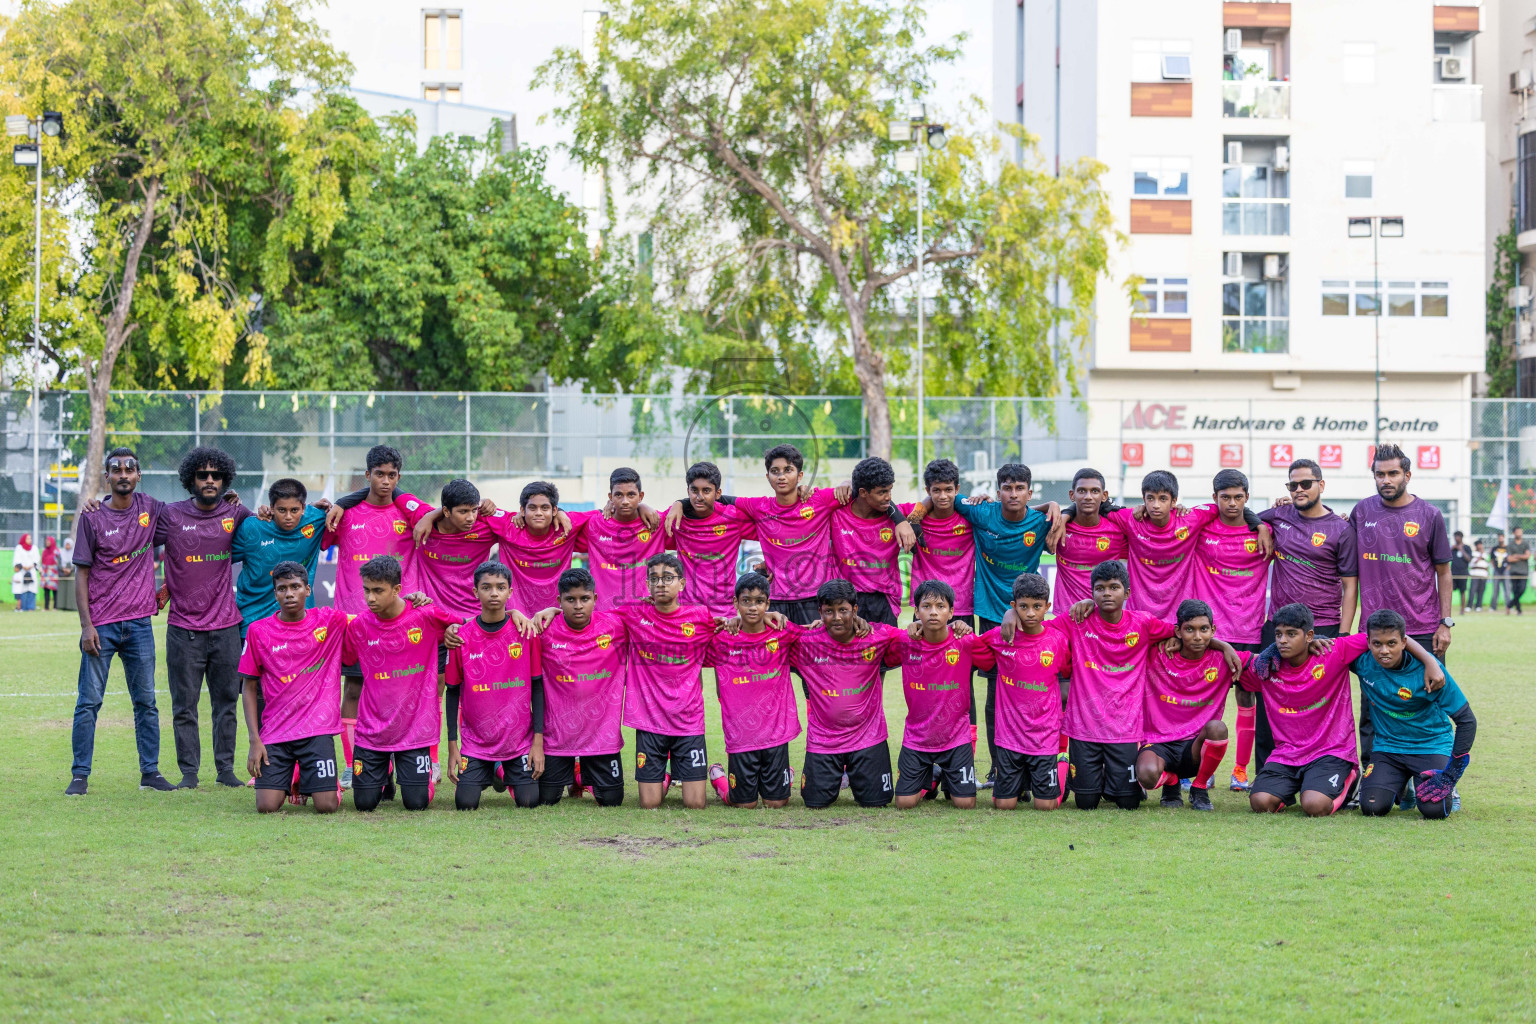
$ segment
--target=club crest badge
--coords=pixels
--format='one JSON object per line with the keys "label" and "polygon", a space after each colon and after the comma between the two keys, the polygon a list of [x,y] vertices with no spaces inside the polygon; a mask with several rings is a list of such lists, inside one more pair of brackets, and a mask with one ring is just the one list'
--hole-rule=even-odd
{"label": "club crest badge", "polygon": [[148,527],[150,518],[148,512],[141,512],[138,516],[138,524],[142,527]]}
{"label": "club crest badge", "polygon": [[1258,548],[1257,540],[1251,538],[1244,541],[1244,549],[1247,553],[1252,554],[1256,552]]}
{"label": "club crest badge", "polygon": [[1416,537],[1420,531],[1420,526],[1417,522],[1409,521],[1404,523],[1403,529],[1404,535],[1410,538]]}
{"label": "club crest badge", "polygon": [[424,633],[420,627],[411,627],[407,632],[407,637],[410,643],[415,644],[419,644]]}
{"label": "club crest badge", "polygon": [[779,650],[780,645],[778,639],[770,639],[766,642],[765,646],[768,652],[775,653]]}
{"label": "club crest badge", "polygon": [[892,540],[894,535],[893,530],[888,527],[886,528],[882,528],[879,532],[879,538],[882,543],[890,543]]}
{"label": "club crest badge", "polygon": [[1176,528],[1174,534],[1176,539],[1181,542],[1189,539],[1190,535],[1190,532],[1188,527],[1181,526]]}
{"label": "club crest badge", "polygon": [[1205,681],[1209,683],[1215,683],[1218,677],[1218,669],[1213,666],[1207,668],[1203,673]]}
{"label": "club crest badge", "polygon": [[1406,701],[1411,700],[1413,695],[1409,689],[1401,687],[1397,691],[1397,695],[1401,700]]}
{"label": "club crest badge", "polygon": [[875,655],[875,648],[871,647],[866,647],[861,653],[862,659],[867,662],[873,662]]}
{"label": "club crest badge", "polygon": [[235,520],[231,517],[226,517],[221,520],[221,525],[225,533],[232,533],[235,527]]}
{"label": "club crest badge", "polygon": [[1322,532],[1314,532],[1311,536],[1311,542],[1314,547],[1321,547],[1326,541],[1326,534]]}
{"label": "club crest badge", "polygon": [[1096,538],[1095,545],[1100,552],[1107,551],[1109,544],[1109,538],[1105,537]]}
{"label": "club crest badge", "polygon": [[947,664],[953,666],[957,664],[960,656],[958,650],[951,649],[944,652],[944,658]]}
{"label": "club crest badge", "polygon": [[312,538],[315,532],[315,528],[314,524],[308,524],[300,528],[301,535],[307,539]]}
{"label": "club crest badge", "polygon": [[715,537],[719,538],[724,536],[726,531],[725,525],[721,524],[717,524],[712,527],[712,532]]}
{"label": "club crest badge", "polygon": [[1125,645],[1128,647],[1134,647],[1139,643],[1140,637],[1138,632],[1131,632],[1126,634],[1125,639]]}
{"label": "club crest badge", "polygon": [[1313,666],[1311,673],[1312,679],[1320,681],[1325,676],[1325,668],[1323,664],[1320,663]]}
{"label": "club crest badge", "polygon": [[682,635],[686,637],[691,637],[695,635],[696,629],[696,625],[691,622],[682,624],[681,629]]}
{"label": "club crest badge", "polygon": [[327,627],[322,626],[313,630],[312,634],[316,642],[323,642],[327,635]]}
{"label": "club crest badge", "polygon": [[1040,658],[1040,664],[1044,667],[1049,667],[1054,660],[1054,652],[1048,649],[1041,651]]}
{"label": "club crest badge", "polygon": [[651,538],[651,534],[649,530],[642,529],[638,534],[638,538],[641,543],[648,543]]}
{"label": "club crest badge", "polygon": [[643,752],[638,752],[636,755],[636,764],[637,770],[644,768],[647,760],[647,755]]}
{"label": "club crest badge", "polygon": [[523,646],[521,642],[514,641],[508,644],[508,651],[509,655],[513,660],[517,660],[521,658],[523,653]]}
{"label": "club crest badge", "polygon": [[406,531],[407,525],[404,520],[395,520],[392,525],[395,533],[398,535],[403,535]]}
{"label": "club crest badge", "polygon": [[609,634],[601,634],[596,639],[597,648],[606,650],[612,642],[613,637]]}
{"label": "club crest badge", "polygon": [[814,516],[814,511],[812,507],[808,505],[802,505],[798,513],[801,518],[809,520]]}
{"label": "club crest badge", "polygon": [[1026,547],[1031,547],[1035,544],[1037,536],[1036,531],[1026,531],[1023,535],[1023,542]]}

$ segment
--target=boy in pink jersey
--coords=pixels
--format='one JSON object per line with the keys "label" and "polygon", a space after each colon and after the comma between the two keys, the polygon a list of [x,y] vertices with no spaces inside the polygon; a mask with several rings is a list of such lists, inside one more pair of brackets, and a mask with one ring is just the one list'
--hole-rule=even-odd
{"label": "boy in pink jersey", "polygon": [[1034,809],[1055,810],[1067,791],[1067,757],[1060,747],[1063,710],[1060,677],[1072,675],[1072,646],[1068,632],[1046,621],[1050,603],[1050,588],[1041,575],[1023,572],[1014,581],[1012,609],[1020,624],[1010,641],[1004,641],[999,627],[981,635],[981,641],[989,648],[996,662],[996,753],[993,807],[1000,810],[1014,810],[1022,796],[1031,794]]}
{"label": "boy in pink jersey", "polygon": [[921,629],[917,637],[904,636],[888,647],[884,660],[887,667],[902,667],[902,692],[908,709],[898,763],[895,803],[898,809],[911,809],[924,799],[925,792],[932,792],[935,767],[941,773],[943,785],[955,808],[974,809],[977,791],[972,730],[969,718],[974,668],[992,669],[992,651],[970,630],[958,635],[949,620],[955,593],[945,582],[921,581],[914,589]]}
{"label": "boy in pink jersey", "polygon": [[1196,549],[1199,536],[1205,525],[1216,517],[1215,506],[1202,506],[1193,510],[1178,509],[1179,484],[1174,474],[1165,470],[1156,470],[1146,475],[1141,482],[1142,505],[1136,508],[1121,507],[1105,513],[1105,518],[1119,526],[1126,538],[1132,595],[1130,606],[1166,620],[1175,618],[1178,606],[1192,591]]}
{"label": "boy in pink jersey", "polygon": [[563,573],[570,568],[583,530],[593,517],[601,515],[596,511],[565,513],[560,510],[558,490],[552,483],[536,480],[523,488],[519,497],[520,516],[493,516],[488,523],[499,539],[498,559],[512,571],[514,584],[510,607],[528,617],[543,609],[559,604],[558,582]]}
{"label": "boy in pink jersey", "polygon": [[901,552],[911,550],[916,535],[902,512],[891,500],[895,476],[890,464],[882,459],[872,457],[861,460],[852,471],[850,487],[852,497],[849,503],[833,510],[830,532],[839,575],[853,583],[858,597],[857,612],[867,622],[896,626],[901,606],[902,586],[898,557]]}
{"label": "boy in pink jersey", "polygon": [[791,655],[803,628],[783,620],[778,628],[769,623],[769,579],[757,573],[746,573],[736,582],[735,597],[739,628],[722,630],[713,637],[704,664],[715,671],[729,769],[712,763],[709,778],[725,805],[739,807],[756,807],[760,796],[765,807],[780,808],[789,802],[794,772],[790,769],[788,743],[801,733],[790,673]]}
{"label": "boy in pink jersey", "polygon": [[[1258,651],[1262,632],[1269,561],[1273,554],[1271,530],[1247,507],[1248,481],[1244,474],[1233,468],[1219,471],[1213,479],[1213,503],[1217,514],[1203,529],[1198,542],[1193,583],[1193,596],[1222,611],[1216,626],[1218,637],[1242,651]],[[1248,767],[1255,741],[1255,695],[1240,689],[1237,694],[1237,745],[1230,787],[1232,791],[1245,791],[1249,788]]]}
{"label": "boy in pink jersey", "polygon": [[727,617],[736,614],[734,591],[739,550],[742,540],[757,540],[755,523],[733,504],[721,502],[721,476],[718,467],[709,462],[698,462],[689,467],[686,474],[687,499],[673,507],[680,509],[681,517],[668,514],[666,529],[688,575],[686,597],[693,603],[703,604],[714,616]]}
{"label": "boy in pink jersey", "polygon": [[[499,537],[494,521],[511,518],[499,509],[482,518],[482,498],[477,488],[467,480],[457,479],[448,482],[441,491],[441,506],[432,508],[406,494],[396,497],[396,505],[407,520],[419,542],[414,551],[420,588],[443,610],[462,620],[473,619],[482,609],[475,582],[477,568],[487,561]],[[425,531],[415,529],[424,519],[430,522]],[[446,650],[440,653],[440,667],[446,667]]]}
{"label": "boy in pink jersey", "polygon": [[369,610],[350,619],[342,661],[357,664],[363,673],[363,689],[359,701],[353,769],[354,809],[372,811],[382,799],[391,765],[400,788],[402,803],[407,810],[426,810],[431,801],[432,771],[429,747],[437,743],[441,730],[441,692],[435,649],[441,640],[451,649],[459,645],[457,620],[431,605],[415,607],[401,596],[402,569],[394,556],[380,555],[364,564],[358,572]]}
{"label": "boy in pink jersey", "polygon": [[283,561],[270,571],[279,612],[250,625],[237,670],[243,678],[243,705],[249,737],[248,770],[255,779],[257,811],[268,814],[280,810],[290,791],[313,798],[316,813],[334,813],[341,806],[334,738],[340,731],[340,665],[348,618],[337,608],[305,608],[310,594],[307,569],[298,562]]}
{"label": "boy in pink jersey", "polygon": [[540,783],[542,803],[557,804],[567,786],[578,797],[582,788],[590,788],[599,806],[619,806],[624,800],[621,718],[626,679],[628,629],[617,612],[597,612],[595,583],[585,569],[567,569],[558,580],[558,614],[551,618],[541,615],[535,621],[543,626],[538,641],[545,682],[545,771]]}
{"label": "boy in pink jersey", "polygon": [[[957,465],[947,458],[930,461],[924,471],[924,487],[932,507],[920,521],[920,529],[915,532],[911,572],[912,578],[940,580],[954,589],[956,597],[952,618],[975,628],[974,602],[975,568],[975,543],[970,523],[955,511],[960,477]],[[904,517],[910,515],[917,504],[904,502],[899,508]]]}
{"label": "boy in pink jersey", "polygon": [[734,499],[736,507],[755,523],[766,567],[763,574],[769,577],[774,596],[770,609],[783,615],[796,625],[809,626],[821,616],[816,594],[821,583],[838,576],[831,540],[832,513],[842,503],[831,488],[819,488],[802,498],[800,494],[804,458],[795,446],[784,444],[769,449],[764,456],[768,481],[773,491],[772,497],[743,497]]}
{"label": "boy in pink jersey", "polygon": [[824,808],[837,800],[845,772],[856,803],[864,807],[883,807],[891,802],[893,793],[887,726],[883,703],[884,660],[888,650],[905,636],[899,629],[874,623],[867,636],[857,636],[856,592],[849,581],[834,578],[821,585],[817,592],[822,627],[803,632],[792,656],[792,667],[800,675],[807,694],[807,740],[800,792],[807,808]]}
{"label": "boy in pink jersey", "polygon": [[1070,510],[1064,510],[1066,520],[1064,532],[1052,543],[1048,537],[1047,546],[1056,556],[1055,591],[1053,608],[1057,616],[1065,615],[1074,604],[1092,598],[1091,573],[1098,564],[1111,560],[1124,560],[1128,552],[1126,537],[1119,523],[1101,514],[1101,505],[1111,504],[1103,475],[1092,468],[1082,468],[1075,474],[1070,493],[1074,503]]}
{"label": "boy in pink jersey", "polygon": [[642,515],[643,493],[639,474],[631,468],[621,467],[610,473],[609,501],[613,517],[595,516],[588,520],[577,541],[578,549],[589,553],[588,565],[597,585],[598,610],[605,611],[643,602],[648,592],[646,580],[648,559],[663,552],[668,545],[668,538],[652,514]]}
{"label": "boy in pink jersey", "polygon": [[[1177,608],[1179,650],[1170,654],[1160,645],[1151,653],[1145,702],[1145,744],[1137,756],[1136,772],[1139,783],[1147,791],[1162,785],[1161,807],[1181,807],[1180,778],[1191,778],[1190,807],[1201,812],[1213,810],[1208,791],[1211,778],[1227,750],[1228,733],[1223,718],[1227,691],[1234,681],[1226,660],[1232,647],[1216,639],[1215,617],[1206,602],[1188,598]],[[1246,667],[1251,653],[1235,653],[1240,664]]]}
{"label": "boy in pink jersey", "polygon": [[455,805],[458,810],[478,809],[483,788],[497,784],[498,768],[504,785],[512,789],[516,806],[527,808],[540,804],[540,778],[545,770],[543,744],[545,705],[538,644],[522,636],[506,609],[512,586],[511,572],[499,562],[487,561],[474,570],[473,583],[480,610],[458,630],[462,645],[449,652],[446,677],[449,748],[448,778],[456,783]]}

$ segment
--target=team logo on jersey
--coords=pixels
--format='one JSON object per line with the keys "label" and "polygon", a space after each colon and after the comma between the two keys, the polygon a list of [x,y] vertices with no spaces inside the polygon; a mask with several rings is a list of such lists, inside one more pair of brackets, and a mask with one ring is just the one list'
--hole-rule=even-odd
{"label": "team logo on jersey", "polygon": [[221,526],[226,533],[232,533],[236,524],[232,517],[226,517],[221,520]]}
{"label": "team logo on jersey", "polygon": [[405,533],[407,525],[404,520],[396,520],[392,522],[394,531],[397,535],[402,535]]}
{"label": "team logo on jersey", "polygon": [[317,642],[323,642],[327,635],[327,627],[322,626],[312,630],[312,635]]}
{"label": "team logo on jersey", "polygon": [[1033,531],[1026,531],[1023,536],[1023,542],[1026,547],[1033,546],[1036,540],[1037,534]]}
{"label": "team logo on jersey", "polygon": [[1041,652],[1040,657],[1040,664],[1044,667],[1049,667],[1052,663],[1054,659],[1054,652],[1048,649]]}
{"label": "team logo on jersey", "polygon": [[596,643],[599,649],[607,649],[610,645],[613,639],[610,634],[601,634],[596,639]]}
{"label": "team logo on jersey", "polygon": [[950,649],[945,652],[944,657],[946,663],[952,666],[957,664],[960,656],[958,650]]}
{"label": "team logo on jersey", "polygon": [[964,525],[957,525],[952,528],[952,534],[956,536],[963,536],[965,532],[965,528]]}
{"label": "team logo on jersey", "polygon": [[688,622],[690,623],[684,623],[681,627],[682,634],[686,637],[692,637],[696,631],[696,627],[694,623]]}
{"label": "team logo on jersey", "polygon": [[1209,683],[1214,683],[1218,677],[1218,669],[1213,666],[1206,669],[1204,673],[1204,679]]}
{"label": "team logo on jersey", "polygon": [[1140,637],[1138,632],[1131,632],[1125,635],[1125,645],[1128,647],[1135,647],[1139,642]]}
{"label": "team logo on jersey", "polygon": [[147,527],[149,524],[149,516],[148,512],[141,512],[138,517],[138,522],[141,527]]}
{"label": "team logo on jersey", "polygon": [[411,627],[407,632],[407,637],[410,643],[417,644],[421,641],[423,634],[421,627]]}
{"label": "team logo on jersey", "polygon": [[1320,663],[1313,666],[1311,673],[1314,680],[1321,680],[1325,673],[1325,668],[1323,664]]}
{"label": "team logo on jersey", "polygon": [[1315,546],[1320,547],[1325,543],[1327,538],[1325,533],[1321,532],[1314,532],[1311,536],[1311,543]]}
{"label": "team logo on jersey", "polygon": [[722,524],[718,524],[712,527],[712,532],[715,537],[724,537],[727,528]]}
{"label": "team logo on jersey", "polygon": [[867,647],[861,653],[861,658],[867,662],[874,661],[875,651],[874,647]]}
{"label": "team logo on jersey", "polygon": [[301,535],[308,539],[313,537],[315,530],[314,524],[309,524],[301,527]]}
{"label": "team logo on jersey", "polygon": [[1244,541],[1244,549],[1247,553],[1251,554],[1256,552],[1258,548],[1257,541],[1251,538]]}
{"label": "team logo on jersey", "polygon": [[1402,700],[1407,701],[1411,699],[1413,695],[1409,689],[1401,687],[1397,691],[1397,696]]}
{"label": "team logo on jersey", "polygon": [[889,543],[893,538],[893,531],[889,528],[882,528],[879,532],[879,537],[882,543]]}
{"label": "team logo on jersey", "polygon": [[776,639],[770,639],[766,642],[765,646],[768,652],[775,653],[779,650],[779,641]]}
{"label": "team logo on jersey", "polygon": [[523,653],[523,645],[519,642],[514,641],[508,645],[508,651],[509,655],[513,660],[517,660],[521,658]]}
{"label": "team logo on jersey", "polygon": [[1109,539],[1106,537],[1101,537],[1096,539],[1095,544],[1096,548],[1100,551],[1107,551],[1109,544]]}
{"label": "team logo on jersey", "polygon": [[637,752],[636,757],[636,763],[637,771],[644,768],[648,756],[643,752]]}
{"label": "team logo on jersey", "polygon": [[1419,534],[1420,527],[1417,522],[1409,521],[1404,523],[1403,529],[1404,535],[1410,538],[1415,537]]}
{"label": "team logo on jersey", "polygon": [[1188,539],[1190,535],[1188,527],[1181,526],[1176,528],[1174,535],[1178,541],[1184,541]]}
{"label": "team logo on jersey", "polygon": [[814,511],[812,507],[808,505],[803,505],[800,509],[798,514],[803,519],[811,519],[814,515]]}
{"label": "team logo on jersey", "polygon": [[651,534],[649,530],[642,529],[638,534],[638,538],[641,543],[647,543],[651,538]]}

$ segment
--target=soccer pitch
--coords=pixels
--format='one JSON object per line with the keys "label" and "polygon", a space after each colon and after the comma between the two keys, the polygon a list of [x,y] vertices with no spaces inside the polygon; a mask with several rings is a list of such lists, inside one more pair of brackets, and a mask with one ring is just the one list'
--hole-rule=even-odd
{"label": "soccer pitch", "polygon": [[[987,793],[969,813],[936,801],[909,812],[859,810],[846,794],[827,811],[786,810],[684,809],[675,787],[661,811],[640,811],[631,775],[626,807],[602,810],[589,799],[521,812],[489,790],[479,812],[457,814],[446,786],[429,812],[410,816],[395,802],[370,815],[316,816],[306,808],[258,818],[250,791],[139,792],[129,702],[116,665],[100,722],[90,796],[66,801],[79,632],[73,613],[0,614],[0,737],[10,765],[0,842],[0,1019],[9,1021],[590,1020],[616,1021],[867,1020],[1530,1020],[1536,1013],[1536,941],[1528,904],[1536,883],[1529,763],[1536,735],[1528,690],[1535,621],[1467,614],[1456,631],[1450,667],[1472,702],[1480,727],[1459,813],[1441,823],[1394,811],[1388,819],[1251,815],[1245,796],[1213,788],[1214,815],[1160,809],[993,813]],[[160,647],[161,769],[177,778]],[[711,758],[724,761],[712,679],[706,677]],[[904,713],[898,686],[886,685],[894,755]],[[203,758],[212,762],[204,696]],[[791,750],[798,776],[804,740]]]}

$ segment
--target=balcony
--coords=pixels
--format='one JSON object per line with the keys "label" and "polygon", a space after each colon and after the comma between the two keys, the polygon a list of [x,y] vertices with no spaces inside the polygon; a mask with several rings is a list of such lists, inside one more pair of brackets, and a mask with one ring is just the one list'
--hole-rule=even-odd
{"label": "balcony", "polygon": [[1288,317],[1245,316],[1240,317],[1224,317],[1222,321],[1223,339],[1223,351],[1232,353],[1273,354],[1288,353]]}
{"label": "balcony", "polygon": [[1431,86],[1431,106],[1432,120],[1437,122],[1474,123],[1482,121],[1482,84],[1448,84],[1438,83]]}
{"label": "balcony", "polygon": [[1223,234],[1231,236],[1242,235],[1268,235],[1283,236],[1289,234],[1289,201],[1270,199],[1223,203]]}
{"label": "balcony", "polygon": [[1269,119],[1282,119],[1291,117],[1290,82],[1250,79],[1222,82],[1223,116],[1230,118]]}

